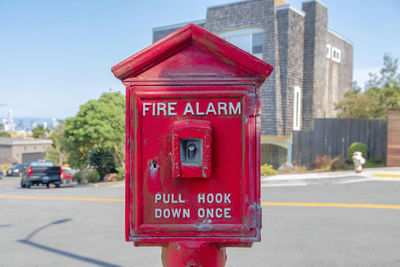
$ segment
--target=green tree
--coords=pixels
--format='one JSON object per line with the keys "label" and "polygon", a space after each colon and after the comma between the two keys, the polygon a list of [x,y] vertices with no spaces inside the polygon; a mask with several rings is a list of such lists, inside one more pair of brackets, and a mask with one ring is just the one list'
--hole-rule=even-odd
{"label": "green tree", "polygon": [[125,97],[118,91],[113,93],[103,93],[98,100],[92,100],[81,106],[79,111],[76,117],[68,118],[65,122],[65,127],[64,134],[67,151],[69,152],[68,163],[73,167],[83,170],[89,166],[89,154],[94,149],[100,149],[108,151],[112,156],[117,167],[124,165],[124,153],[125,129]]}
{"label": "green tree", "polygon": [[364,90],[363,90],[354,83],[352,90],[345,93],[344,97],[336,106],[339,118],[362,118],[366,119],[379,118],[387,118],[387,108],[393,108],[400,107],[400,75],[398,72],[398,59],[386,54],[385,53],[383,66],[378,74],[370,74],[370,78],[365,85]]}
{"label": "green tree", "polygon": [[48,137],[49,140],[50,138],[53,142],[52,146],[49,146],[46,151],[46,155],[45,159],[53,161],[56,165],[60,166],[64,164],[65,163],[68,156],[64,134],[64,130],[65,126],[63,121],[60,121],[60,123],[57,127]]}
{"label": "green tree", "polygon": [[38,125],[36,128],[32,129],[32,134],[33,138],[37,139],[38,138],[44,138],[46,133],[50,131],[48,129],[43,126],[45,125]]}
{"label": "green tree", "polygon": [[11,137],[11,134],[7,132],[3,131],[3,125],[4,124],[0,123],[0,137]]}
{"label": "green tree", "polygon": [[94,167],[97,171],[99,175],[101,180],[104,180],[104,178],[107,174],[112,172],[114,173],[118,172],[116,170],[115,162],[112,154],[108,151],[102,148],[97,147],[97,148],[92,149],[89,154],[89,161],[90,165]]}

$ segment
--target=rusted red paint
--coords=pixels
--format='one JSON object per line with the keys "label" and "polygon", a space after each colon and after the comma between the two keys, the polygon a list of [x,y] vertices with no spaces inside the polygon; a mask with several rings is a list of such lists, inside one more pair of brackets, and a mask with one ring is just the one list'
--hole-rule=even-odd
{"label": "rusted red paint", "polygon": [[[198,242],[215,242],[222,246],[251,246],[251,242],[260,241],[261,217],[260,194],[260,86],[273,70],[272,66],[247,53],[193,24],[190,24],[118,64],[112,68],[114,75],[126,85],[127,110],[126,123],[126,240],[135,242],[135,246],[167,246],[168,242],[187,240]],[[187,147],[201,153],[202,159],[189,153]]]}

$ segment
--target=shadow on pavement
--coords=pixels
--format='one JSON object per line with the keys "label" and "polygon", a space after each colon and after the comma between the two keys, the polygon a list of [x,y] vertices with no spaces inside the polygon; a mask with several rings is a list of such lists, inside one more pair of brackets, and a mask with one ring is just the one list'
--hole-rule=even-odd
{"label": "shadow on pavement", "polygon": [[34,234],[35,235],[41,231],[53,225],[64,223],[71,221],[71,219],[63,219],[48,224],[39,228],[35,230],[31,233],[24,239],[17,241],[27,245],[28,245],[53,253],[72,258],[78,260],[93,264],[95,265],[107,267],[118,267],[121,265],[117,265],[103,261],[102,261],[84,256],[58,249],[43,245],[36,243],[30,240],[33,238]]}

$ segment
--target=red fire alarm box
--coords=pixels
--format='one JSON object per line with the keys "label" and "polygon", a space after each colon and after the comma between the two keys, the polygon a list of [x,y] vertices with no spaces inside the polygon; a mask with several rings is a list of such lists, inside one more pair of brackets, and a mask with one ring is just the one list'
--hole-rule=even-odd
{"label": "red fire alarm box", "polygon": [[118,64],[112,68],[114,75],[126,85],[126,239],[138,245],[161,245],[166,242],[182,240],[193,240],[221,242],[229,246],[247,245],[260,240],[261,219],[259,158],[260,146],[260,86],[272,71],[272,67],[266,63],[199,27],[190,24]]}

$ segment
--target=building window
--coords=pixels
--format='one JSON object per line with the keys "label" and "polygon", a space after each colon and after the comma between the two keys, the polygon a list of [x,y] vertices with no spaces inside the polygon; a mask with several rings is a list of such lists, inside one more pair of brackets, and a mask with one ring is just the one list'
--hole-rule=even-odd
{"label": "building window", "polygon": [[329,60],[331,57],[331,45],[329,44],[327,44],[326,49],[326,56]]}
{"label": "building window", "polygon": [[340,63],[341,59],[341,50],[335,47],[332,47],[332,60],[336,62]]}
{"label": "building window", "polygon": [[217,34],[218,36],[227,41],[247,52],[250,53],[259,58],[262,59],[263,47],[263,28],[243,28],[241,29],[236,29],[227,31]]}
{"label": "building window", "polygon": [[249,53],[251,53],[250,46],[250,39],[248,35],[237,35],[235,36],[231,36],[226,38],[225,40],[231,43],[245,51]]}
{"label": "building window", "polygon": [[256,33],[252,34],[252,54],[256,55],[260,54],[262,57],[263,43],[263,33]]}
{"label": "building window", "polygon": [[301,105],[302,107],[301,100],[301,88],[297,86],[295,86],[294,89],[294,102],[293,122],[293,130],[300,130],[301,128]]}

